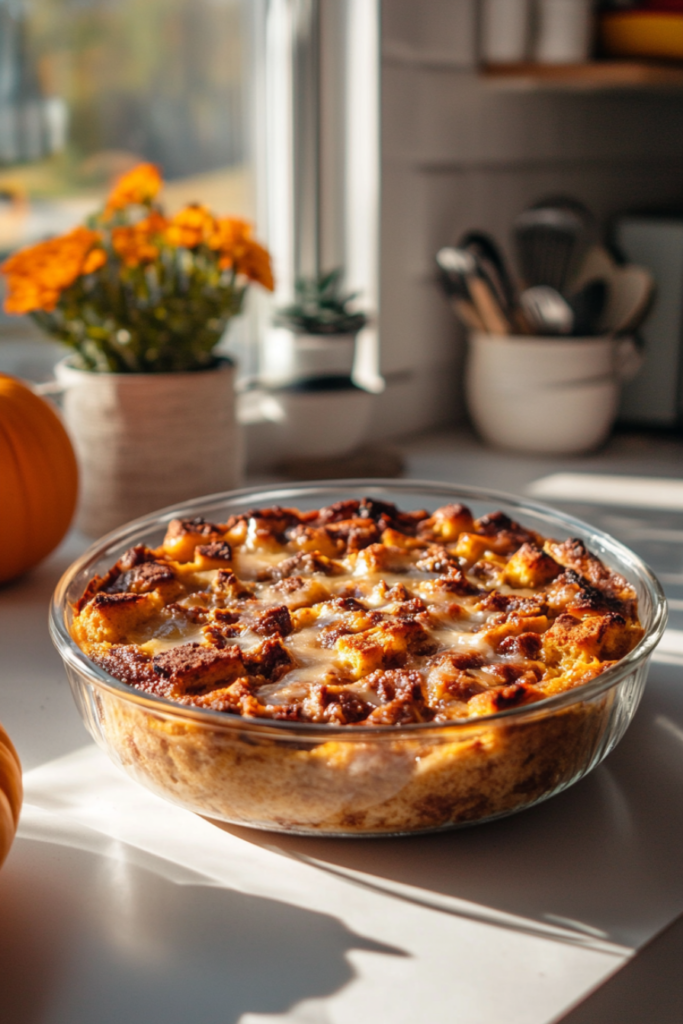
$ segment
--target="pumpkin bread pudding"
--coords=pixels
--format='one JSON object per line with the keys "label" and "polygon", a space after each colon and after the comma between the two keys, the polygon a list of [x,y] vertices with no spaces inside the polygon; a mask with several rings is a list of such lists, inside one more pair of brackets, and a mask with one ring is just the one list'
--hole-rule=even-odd
{"label": "pumpkin bread pudding", "polygon": [[[448,505],[433,512],[404,512],[389,503],[367,499],[341,502],[315,511],[273,507],[236,515],[221,524],[199,518],[172,520],[161,547],[133,546],[103,577],[94,576],[74,609],[72,636],[91,660],[132,688],[183,705],[222,713],[226,720],[364,727],[305,742],[265,728],[263,736],[166,717],[102,691],[98,704],[103,727],[123,762],[162,792],[172,785],[175,799],[224,819],[302,831],[361,832],[409,831],[493,816],[529,803],[571,782],[598,745],[610,713],[610,695],[527,717],[486,719],[497,712],[532,705],[588,682],[629,652],[642,637],[634,588],[574,539],[560,542],[544,538],[497,512],[475,519],[463,505]],[[455,740],[447,728],[455,722],[466,727]],[[429,730],[402,728],[428,722]]]}

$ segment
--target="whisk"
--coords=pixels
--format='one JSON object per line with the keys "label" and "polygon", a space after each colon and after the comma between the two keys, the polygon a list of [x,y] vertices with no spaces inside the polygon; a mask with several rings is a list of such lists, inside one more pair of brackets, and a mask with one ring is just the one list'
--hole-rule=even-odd
{"label": "whisk", "polygon": [[562,294],[594,239],[596,228],[592,215],[582,204],[570,199],[559,198],[542,202],[522,212],[516,219],[513,226],[513,235],[522,277],[527,286],[547,285]]}

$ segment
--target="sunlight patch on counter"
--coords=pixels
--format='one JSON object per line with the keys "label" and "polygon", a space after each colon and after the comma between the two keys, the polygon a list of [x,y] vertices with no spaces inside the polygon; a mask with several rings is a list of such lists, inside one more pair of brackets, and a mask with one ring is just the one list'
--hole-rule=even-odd
{"label": "sunlight patch on counter", "polygon": [[683,512],[683,480],[664,478],[583,473],[555,473],[532,482],[525,490],[535,498],[559,501],[584,502],[606,505],[673,510]]}

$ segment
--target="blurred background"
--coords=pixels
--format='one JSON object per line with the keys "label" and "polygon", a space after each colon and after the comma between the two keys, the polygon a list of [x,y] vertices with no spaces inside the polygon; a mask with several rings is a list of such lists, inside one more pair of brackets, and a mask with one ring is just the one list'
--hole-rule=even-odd
{"label": "blurred background", "polygon": [[[252,219],[274,255],[278,287],[275,304],[290,297],[295,276],[343,265],[347,284],[371,319],[358,347],[354,378],[374,395],[365,439],[376,443],[466,421],[464,381],[465,335],[438,283],[434,254],[473,227],[488,232],[511,259],[511,226],[518,212],[548,195],[567,195],[589,207],[608,245],[621,215],[633,213],[683,218],[683,66],[672,52],[660,54],[647,29],[616,42],[604,28],[612,17],[667,16],[665,38],[681,30],[676,2],[604,5],[570,2],[573,13],[583,10],[584,28],[569,23],[561,0],[509,0],[504,20],[491,0],[243,0],[0,0],[0,248],[1,252],[64,231],[97,206],[115,178],[141,160],[157,162],[168,180],[164,199],[172,210],[193,199]],[[252,297],[249,315],[231,326],[227,347],[238,356],[244,386],[253,390],[272,375],[271,303]],[[2,316],[0,326],[4,357],[19,369],[38,357],[28,344],[38,333],[28,321]],[[630,422],[676,429],[679,421],[679,336],[668,340],[666,373],[676,386],[665,416],[635,414]],[[254,466],[268,447],[267,404],[252,401],[244,415]]]}

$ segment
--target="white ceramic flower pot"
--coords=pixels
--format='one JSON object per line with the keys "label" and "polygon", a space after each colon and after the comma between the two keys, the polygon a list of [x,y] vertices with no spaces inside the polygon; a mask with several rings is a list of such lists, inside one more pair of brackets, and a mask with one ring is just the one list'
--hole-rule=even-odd
{"label": "white ceramic flower pot", "polygon": [[154,374],[100,374],[75,369],[64,359],[54,370],[63,392],[63,416],[74,443],[81,471],[81,495],[77,524],[87,535],[101,535],[129,520],[170,504],[234,487],[240,483],[242,468],[242,442],[235,414],[234,365],[225,359],[214,369],[194,372]]}
{"label": "white ceramic flower pot", "polygon": [[467,405],[476,429],[485,440],[498,447],[519,451],[548,454],[572,454],[592,450],[605,441],[616,418],[621,383],[636,374],[642,360],[632,340],[607,337],[576,338],[508,337],[474,333],[470,337],[466,382]]}
{"label": "white ceramic flower pot", "polygon": [[286,328],[274,327],[266,331],[264,365],[267,371],[263,379],[271,385],[320,377],[350,377],[353,369],[356,345],[356,334],[323,335],[299,334]]}

